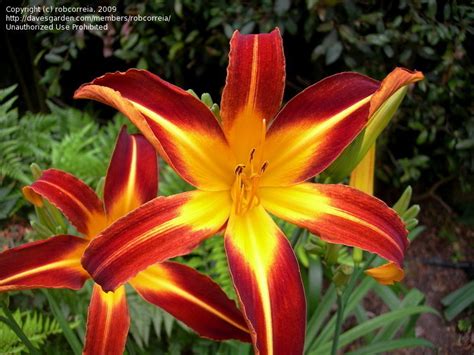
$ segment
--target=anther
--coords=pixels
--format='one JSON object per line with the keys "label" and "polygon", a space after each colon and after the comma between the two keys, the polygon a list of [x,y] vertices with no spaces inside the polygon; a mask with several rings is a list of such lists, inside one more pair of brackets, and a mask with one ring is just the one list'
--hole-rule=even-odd
{"label": "anther", "polygon": [[249,161],[252,162],[254,158],[254,155],[256,151],[256,148],[253,148],[250,153],[250,157]]}
{"label": "anther", "polygon": [[245,169],[245,165],[241,164],[237,165],[234,171],[234,172],[236,175],[240,175],[243,171]]}
{"label": "anther", "polygon": [[260,172],[260,174],[263,174],[268,166],[268,161],[265,161],[261,167]]}

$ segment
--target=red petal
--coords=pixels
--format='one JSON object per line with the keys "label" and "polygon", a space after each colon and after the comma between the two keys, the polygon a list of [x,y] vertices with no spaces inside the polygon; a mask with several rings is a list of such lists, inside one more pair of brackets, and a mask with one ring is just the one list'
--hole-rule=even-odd
{"label": "red petal", "polygon": [[40,178],[31,185],[23,188],[23,193],[28,200],[37,205],[42,203],[38,195],[40,195],[45,198],[60,210],[76,228],[79,232],[91,237],[104,228],[106,223],[102,203],[93,190],[80,180],[68,173],[54,169],[48,169],[43,172]]}
{"label": "red petal", "polygon": [[378,82],[365,76],[355,73],[340,73],[327,78],[308,88],[290,100],[277,116],[268,132],[265,147],[264,160],[269,162],[267,169],[262,178],[262,185],[268,186],[289,185],[306,180],[325,169],[359,133],[363,129],[369,118],[370,97],[380,87]]}
{"label": "red petal", "polygon": [[122,354],[124,353],[130,322],[127,301],[124,287],[120,287],[114,292],[104,293],[101,288],[95,283],[88,313],[87,328],[85,345],[83,355]]}
{"label": "red petal", "polygon": [[80,263],[80,259],[89,241],[82,238],[66,235],[61,235],[45,240],[38,241],[26,244],[0,253],[0,291],[18,290],[36,288],[59,288],[80,289],[89,276]]}
{"label": "red petal", "polygon": [[184,179],[195,186],[212,190],[218,190],[229,187],[232,182],[235,162],[222,130],[212,112],[199,100],[185,91],[173,85],[146,71],[140,70],[130,70],[125,73],[106,74],[83,86],[76,91],[75,98],[84,98],[93,99],[112,106],[121,111],[135,124],[168,162]]}
{"label": "red petal", "polygon": [[397,213],[380,200],[357,190],[344,185],[328,185],[303,183],[289,187],[277,188],[262,188],[259,192],[263,206],[271,213],[281,218],[306,228],[326,241],[360,248],[379,255],[384,258],[394,262],[401,267],[406,249],[408,245],[407,232],[403,222]]}
{"label": "red petal", "polygon": [[156,153],[152,145],[141,135],[128,135],[125,125],[120,132],[110,164],[107,173],[104,191],[104,202],[109,221],[114,221],[148,201],[157,196],[158,182],[158,170]]}
{"label": "red petal", "polygon": [[159,264],[153,265],[133,278],[130,283],[145,300],[162,308],[193,329],[202,336],[216,340],[233,339],[250,342],[250,336],[244,319],[234,302],[229,299],[219,286],[208,277],[187,266],[172,262],[166,262]]}
{"label": "red petal", "polygon": [[276,29],[269,34],[241,35],[237,30],[231,39],[230,46],[229,62],[226,83],[223,93],[221,107],[221,115],[226,135],[239,160],[246,160],[251,149],[256,147],[256,141],[260,136],[261,121],[265,118],[268,124],[274,117],[280,108],[284,91],[285,79],[285,61],[280,31]]}
{"label": "red petal", "polygon": [[189,253],[203,240],[218,231],[224,224],[228,217],[230,209],[230,197],[228,191],[220,192],[193,191],[168,197],[158,197],[117,221],[101,233],[99,237],[92,241],[82,260],[83,265],[97,282],[107,291],[112,291],[138,273],[151,265],[173,257]]}
{"label": "red petal", "polygon": [[289,242],[270,217],[260,205],[241,215],[232,215],[229,221],[225,238],[225,245],[232,277],[244,312],[251,330],[256,353],[263,354],[303,354],[306,316],[306,303],[297,261]]}

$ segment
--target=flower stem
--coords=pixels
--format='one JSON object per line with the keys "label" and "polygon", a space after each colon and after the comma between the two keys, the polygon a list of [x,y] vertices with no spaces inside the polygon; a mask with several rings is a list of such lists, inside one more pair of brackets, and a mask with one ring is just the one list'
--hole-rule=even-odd
{"label": "flower stem", "polygon": [[333,340],[331,353],[332,355],[336,355],[337,353],[339,337],[341,332],[342,324],[343,317],[344,307],[342,299],[342,295],[339,293],[337,293],[337,316],[336,320],[335,331]]}
{"label": "flower stem", "polygon": [[[351,294],[356,285],[357,281],[362,274],[364,269],[359,267],[356,265],[353,272],[352,276],[342,293],[340,292],[337,293],[337,312],[335,330],[332,347],[331,355],[336,355],[337,353],[339,337],[341,332],[344,311],[345,305],[346,305]],[[377,256],[374,254],[367,260],[366,267],[370,266]]]}
{"label": "flower stem", "polygon": [[0,320],[10,327],[13,332],[14,332],[27,348],[30,354],[39,354],[38,350],[35,348],[13,316],[5,302],[1,302],[3,311],[6,317],[0,316]]}

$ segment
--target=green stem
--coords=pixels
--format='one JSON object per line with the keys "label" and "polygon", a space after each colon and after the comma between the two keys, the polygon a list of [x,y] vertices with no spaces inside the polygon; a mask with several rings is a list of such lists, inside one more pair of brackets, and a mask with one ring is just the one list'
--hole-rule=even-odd
{"label": "green stem", "polygon": [[46,290],[42,290],[48,300],[52,312],[54,316],[58,322],[65,336],[75,355],[82,355],[82,346],[76,335],[71,329],[68,322],[65,318],[61,311],[59,306],[53,296]]}
{"label": "green stem", "polygon": [[365,268],[362,268],[358,266],[355,266],[354,269],[352,276],[344,291],[343,298],[343,302],[344,306],[345,306],[356,285],[358,280],[361,276],[365,269],[369,267],[377,257],[377,255],[376,254],[372,254],[365,264]]}
{"label": "green stem", "polygon": [[35,348],[14,318],[7,305],[2,302],[2,308],[4,313],[6,317],[0,316],[0,320],[10,327],[12,330],[29,350],[30,354],[39,354],[38,350]]}
{"label": "green stem", "polygon": [[344,306],[341,293],[337,293],[337,315],[335,329],[334,338],[333,340],[331,353],[332,355],[336,355],[337,353],[339,337],[341,332],[344,309]]}
{"label": "green stem", "polygon": [[[359,267],[355,264],[354,270],[352,276],[347,285],[342,295],[338,293],[337,296],[337,314],[334,337],[332,345],[332,349],[331,354],[336,355],[337,353],[339,337],[341,331],[344,309],[352,292],[356,285],[357,281],[363,273],[364,269]],[[370,266],[372,262],[376,259],[377,255],[374,254],[367,260],[366,267]]]}
{"label": "green stem", "polygon": [[330,243],[327,245],[325,258],[328,265],[333,265],[337,263],[341,246],[340,244],[332,244]]}

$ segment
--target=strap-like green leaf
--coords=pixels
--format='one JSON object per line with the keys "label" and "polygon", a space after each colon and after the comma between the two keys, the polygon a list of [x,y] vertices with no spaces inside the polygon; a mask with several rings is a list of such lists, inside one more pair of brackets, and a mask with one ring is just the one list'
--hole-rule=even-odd
{"label": "strap-like green leaf", "polygon": [[474,281],[472,281],[463,287],[445,297],[441,302],[445,305],[448,306],[445,311],[445,316],[448,321],[450,321],[453,319],[465,309],[474,302]]}
{"label": "strap-like green leaf", "polygon": [[451,293],[442,299],[441,302],[443,305],[448,306],[459,299],[468,294],[473,293],[474,293],[474,281],[471,281],[462,287]]}
{"label": "strap-like green leaf", "polygon": [[336,290],[334,284],[330,284],[332,285],[328,288],[313,314],[309,320],[307,326],[305,348],[305,352],[311,344],[315,339],[324,321],[331,310],[332,305],[336,302]]}
{"label": "strap-like green leaf", "polygon": [[[427,306],[415,306],[411,307],[408,307],[390,312],[379,316],[364,323],[356,326],[342,334],[339,340],[338,348],[341,348],[347,345],[380,327],[385,326],[397,320],[409,317],[416,314],[425,313],[431,313],[438,314],[438,312],[432,308]],[[331,349],[332,341],[327,341],[322,346],[317,348],[317,354],[322,354],[327,352]]]}
{"label": "strap-like green leaf", "polygon": [[308,314],[312,314],[318,305],[321,298],[321,292],[323,284],[323,269],[320,258],[309,257],[308,260],[307,279],[305,292],[307,299],[307,310]]}
{"label": "strap-like green leaf", "polygon": [[408,237],[408,238],[410,241],[411,242],[423,232],[426,228],[425,226],[417,226],[409,232]]}
{"label": "strap-like green leaf", "polygon": [[[382,329],[380,331],[373,339],[372,342],[373,344],[378,343],[392,339],[397,333],[400,328],[406,325],[408,319],[402,319],[393,322]],[[416,306],[420,304],[424,299],[424,295],[420,291],[416,289],[412,289],[398,305],[397,309],[402,309],[407,307]]]}
{"label": "strap-like green leaf", "polygon": [[[349,300],[346,305],[343,316],[343,320],[347,318],[354,310],[361,301],[374,286],[376,282],[371,278],[366,276],[359,285],[350,296]],[[334,315],[329,322],[327,322],[321,333],[311,345],[308,349],[311,352],[317,349],[322,345],[330,341],[331,337],[334,333],[335,326],[336,322],[336,315]]]}
{"label": "strap-like green leaf", "polygon": [[392,289],[386,286],[383,286],[379,284],[377,284],[373,287],[375,292],[390,309],[390,310],[394,310],[399,308],[401,302],[400,301],[398,297]]}
{"label": "strap-like green leaf", "polygon": [[383,352],[392,351],[398,349],[403,349],[413,347],[428,347],[432,348],[433,344],[425,339],[415,338],[406,338],[404,339],[400,339],[388,341],[385,341],[368,345],[360,348],[354,351],[348,353],[345,355],[355,355],[378,354]]}
{"label": "strap-like green leaf", "polygon": [[58,322],[74,354],[78,355],[82,354],[82,345],[76,335],[72,330],[69,323],[65,318],[59,306],[53,296],[49,290],[43,289],[42,291],[48,300],[51,310],[55,318]]}

